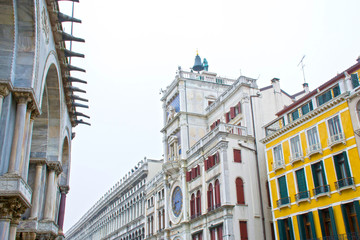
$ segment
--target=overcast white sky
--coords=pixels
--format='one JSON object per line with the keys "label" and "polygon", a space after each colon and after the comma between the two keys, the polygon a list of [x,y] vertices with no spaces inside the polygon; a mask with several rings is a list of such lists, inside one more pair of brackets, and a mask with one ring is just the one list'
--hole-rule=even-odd
{"label": "overcast white sky", "polygon": [[[75,17],[82,19],[83,24],[74,24],[74,36],[85,38],[86,44],[73,44],[73,50],[86,54],[86,59],[74,59],[72,64],[87,69],[87,74],[80,73],[72,75],[88,81],[88,85],[75,85],[87,89],[87,94],[80,95],[89,99],[90,110],[79,110],[91,116],[91,127],[80,125],[72,130],[77,133],[72,143],[72,156],[70,186],[70,191],[67,198],[64,231],[68,230],[98,199],[144,157],[159,159],[162,157],[162,108],[160,100],[159,90],[170,84],[179,65],[185,70],[192,67],[197,49],[202,58],[208,58],[209,70],[225,77],[237,78],[241,73],[246,76],[259,79],[257,84],[261,87],[269,85],[273,77],[280,78],[281,88],[291,94],[302,89],[303,79],[301,69],[297,66],[304,54],[305,74],[311,90],[357,62],[355,61],[360,54],[360,42],[359,19],[360,1],[356,0],[304,0],[300,1],[278,0],[224,0],[220,1],[212,0],[137,0],[127,1],[105,0],[81,0],[79,4],[75,2]],[[63,12],[71,15],[71,2],[60,2]],[[70,25],[65,25],[65,31],[70,33]]]}

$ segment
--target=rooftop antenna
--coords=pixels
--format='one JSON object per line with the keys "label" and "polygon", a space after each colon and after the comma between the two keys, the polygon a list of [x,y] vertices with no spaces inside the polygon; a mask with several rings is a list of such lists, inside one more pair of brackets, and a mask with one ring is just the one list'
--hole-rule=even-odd
{"label": "rooftop antenna", "polygon": [[304,68],[305,64],[304,66],[303,61],[305,57],[305,55],[304,55],[301,60],[297,66],[299,66],[301,64],[302,71],[303,73],[304,83],[306,83],[305,75],[304,71]]}

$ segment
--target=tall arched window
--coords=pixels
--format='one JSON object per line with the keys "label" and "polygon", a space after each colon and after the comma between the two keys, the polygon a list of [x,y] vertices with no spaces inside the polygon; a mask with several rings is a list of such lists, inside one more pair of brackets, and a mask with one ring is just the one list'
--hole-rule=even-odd
{"label": "tall arched window", "polygon": [[213,187],[211,183],[210,182],[208,189],[207,195],[208,205],[208,211],[210,211],[214,209],[213,193]]}
{"label": "tall arched window", "polygon": [[194,192],[191,196],[190,205],[191,218],[194,218],[195,216],[195,197]]}
{"label": "tall arched window", "polygon": [[236,184],[237,200],[237,204],[245,204],[244,190],[243,181],[241,178],[237,178],[236,180]]}
{"label": "tall arched window", "polygon": [[200,190],[198,190],[196,196],[196,215],[199,216],[201,215],[201,195]]}
{"label": "tall arched window", "polygon": [[220,191],[220,187],[219,180],[216,180],[215,183],[215,206],[216,208],[221,206]]}

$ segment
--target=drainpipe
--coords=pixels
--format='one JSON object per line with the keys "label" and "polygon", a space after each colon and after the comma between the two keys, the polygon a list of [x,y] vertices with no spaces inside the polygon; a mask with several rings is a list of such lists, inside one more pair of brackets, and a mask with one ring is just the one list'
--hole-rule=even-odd
{"label": "drainpipe", "polygon": [[264,210],[262,198],[262,193],[261,189],[260,176],[259,164],[257,148],[257,144],[255,127],[254,120],[254,114],[252,100],[253,97],[260,97],[260,94],[256,94],[258,95],[250,95],[250,103],[252,119],[253,130],[255,141],[255,151],[254,149],[256,161],[256,166],[258,182],[258,186],[260,198],[261,215],[262,220],[263,234],[264,239],[266,239],[265,223]]}

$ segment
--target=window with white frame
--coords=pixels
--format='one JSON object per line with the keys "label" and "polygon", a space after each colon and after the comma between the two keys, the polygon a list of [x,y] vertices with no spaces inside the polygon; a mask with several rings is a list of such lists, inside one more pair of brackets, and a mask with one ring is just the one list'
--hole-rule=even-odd
{"label": "window with white frame", "polygon": [[283,157],[281,144],[273,148],[274,156],[274,162],[275,166],[273,167],[277,168],[281,167],[284,163]]}
{"label": "window with white frame", "polygon": [[318,136],[317,129],[318,128],[314,127],[308,130],[307,131],[307,136],[309,148],[309,152],[312,152],[320,149],[320,142]]}
{"label": "window with white frame", "polygon": [[327,120],[330,137],[330,141],[333,142],[339,141],[339,140],[343,139],[343,134],[340,121],[339,115],[337,115],[332,118],[328,120]]}
{"label": "window with white frame", "polygon": [[292,155],[291,153],[292,160],[295,160],[301,158],[302,155],[301,150],[300,138],[299,135],[296,136],[290,139],[291,151]]}

